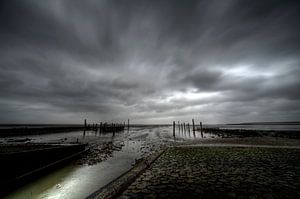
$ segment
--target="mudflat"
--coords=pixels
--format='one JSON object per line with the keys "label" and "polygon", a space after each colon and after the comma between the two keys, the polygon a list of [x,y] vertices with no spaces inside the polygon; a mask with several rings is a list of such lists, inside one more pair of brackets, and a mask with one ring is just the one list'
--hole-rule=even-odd
{"label": "mudflat", "polygon": [[213,146],[205,147],[171,147],[163,154],[144,172],[136,179],[119,198],[269,198],[300,198],[300,149],[296,148],[283,148],[277,147],[273,148],[255,147],[232,147],[228,146],[222,147]]}

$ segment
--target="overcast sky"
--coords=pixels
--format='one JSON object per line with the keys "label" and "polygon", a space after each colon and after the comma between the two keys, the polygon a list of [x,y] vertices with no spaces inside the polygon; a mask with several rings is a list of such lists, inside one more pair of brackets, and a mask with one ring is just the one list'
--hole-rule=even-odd
{"label": "overcast sky", "polygon": [[59,0],[8,0],[0,2],[0,123],[81,123],[85,117],[92,121],[123,121],[130,118],[133,123],[170,123],[174,120],[179,121],[186,121],[192,118],[208,123],[247,122],[252,121],[300,121],[300,1],[278,0],[209,0],[205,1],[195,0],[99,0],[95,1]]}

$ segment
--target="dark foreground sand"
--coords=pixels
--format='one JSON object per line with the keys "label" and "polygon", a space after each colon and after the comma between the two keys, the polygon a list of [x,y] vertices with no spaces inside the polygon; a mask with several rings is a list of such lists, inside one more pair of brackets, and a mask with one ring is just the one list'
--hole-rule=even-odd
{"label": "dark foreground sand", "polygon": [[252,147],[208,147],[171,147],[164,153],[141,175],[136,179],[119,198],[264,198],[268,199],[277,198],[293,198],[295,199],[300,197],[300,149]]}
{"label": "dark foreground sand", "polygon": [[[118,180],[110,185],[106,186],[103,190],[126,190],[117,193],[118,197],[123,198],[269,198],[300,198],[300,139],[267,135],[262,135],[256,136],[244,134],[243,136],[238,135],[220,136],[216,134],[213,138],[201,139],[194,139],[164,142],[164,146],[168,149],[148,167],[139,171],[141,174],[131,183],[126,182],[126,178]],[[100,192],[92,197],[93,199],[106,194]],[[141,163],[149,164],[146,157]],[[136,176],[130,173],[126,176]],[[138,164],[136,168],[142,168]]]}

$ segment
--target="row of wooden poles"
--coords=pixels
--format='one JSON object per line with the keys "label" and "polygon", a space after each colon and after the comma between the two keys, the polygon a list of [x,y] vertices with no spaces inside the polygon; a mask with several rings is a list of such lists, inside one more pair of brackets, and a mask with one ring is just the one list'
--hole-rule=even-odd
{"label": "row of wooden poles", "polygon": [[84,121],[84,131],[89,130],[90,130],[101,133],[113,132],[113,133],[124,130],[126,127],[127,125],[127,129],[129,129],[129,118],[126,125],[124,121],[124,123],[111,123],[103,122],[88,124],[86,118]]}
{"label": "row of wooden poles", "polygon": [[[197,129],[195,127],[195,123],[193,118],[192,120],[192,124],[190,127],[190,124],[188,123],[180,123],[178,120],[177,124],[178,130],[178,132],[188,132],[186,131],[190,132],[192,127],[192,130],[194,134],[196,130],[200,130],[202,138],[203,136],[203,129],[202,122],[198,123],[200,124],[199,127],[201,128]],[[173,135],[175,138],[176,127],[176,123],[174,120],[173,122]]]}

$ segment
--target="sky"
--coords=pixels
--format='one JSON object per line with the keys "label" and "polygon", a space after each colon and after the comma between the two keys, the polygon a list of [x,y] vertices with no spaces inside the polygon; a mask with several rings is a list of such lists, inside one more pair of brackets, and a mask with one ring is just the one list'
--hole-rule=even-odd
{"label": "sky", "polygon": [[0,8],[0,123],[82,123],[85,117],[91,122],[106,121],[122,122],[130,118],[132,123],[159,124],[170,124],[174,121],[189,121],[194,118],[205,123],[224,123],[282,121],[300,121],[300,2],[287,0],[129,0],[1,0]]}

